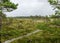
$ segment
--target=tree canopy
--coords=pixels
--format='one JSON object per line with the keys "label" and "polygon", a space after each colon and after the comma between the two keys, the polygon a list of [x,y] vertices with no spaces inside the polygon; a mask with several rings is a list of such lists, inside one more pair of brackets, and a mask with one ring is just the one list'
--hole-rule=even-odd
{"label": "tree canopy", "polygon": [[54,6],[55,8],[60,9],[60,1],[58,0],[47,0],[51,3],[50,4]]}
{"label": "tree canopy", "polygon": [[3,10],[12,11],[13,9],[17,9],[17,5],[19,4],[15,4],[11,2],[9,1],[11,0],[0,0],[0,15],[2,18],[3,12]]}
{"label": "tree canopy", "polygon": [[11,2],[9,1],[11,0],[0,0],[0,10],[2,11],[3,8],[6,8],[8,11],[9,8],[16,9],[17,9],[17,5],[19,4],[15,4]]}
{"label": "tree canopy", "polygon": [[56,14],[60,15],[60,0],[48,0],[50,3],[54,8],[55,9],[57,9],[55,14]]}

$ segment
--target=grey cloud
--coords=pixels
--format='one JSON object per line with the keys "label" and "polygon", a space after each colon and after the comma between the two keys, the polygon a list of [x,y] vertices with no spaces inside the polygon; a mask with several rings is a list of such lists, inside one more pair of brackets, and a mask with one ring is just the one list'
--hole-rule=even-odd
{"label": "grey cloud", "polygon": [[11,12],[7,12],[6,15],[9,16],[24,16],[37,15],[44,15],[42,16],[48,15],[54,13],[54,11],[53,11],[51,6],[50,5],[47,0],[11,0],[12,2],[17,3],[19,4],[18,9],[15,10]]}

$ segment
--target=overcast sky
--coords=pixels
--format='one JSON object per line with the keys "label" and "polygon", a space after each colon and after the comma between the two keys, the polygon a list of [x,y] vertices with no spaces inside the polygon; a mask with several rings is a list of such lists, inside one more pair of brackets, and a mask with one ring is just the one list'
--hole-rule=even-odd
{"label": "overcast sky", "polygon": [[6,15],[9,16],[13,17],[16,16],[30,16],[33,15],[31,16],[38,15],[44,15],[42,16],[48,15],[50,15],[55,12],[51,9],[53,9],[50,5],[47,0],[11,0],[11,2],[16,3],[18,3],[19,4],[17,9],[11,12],[7,12]]}

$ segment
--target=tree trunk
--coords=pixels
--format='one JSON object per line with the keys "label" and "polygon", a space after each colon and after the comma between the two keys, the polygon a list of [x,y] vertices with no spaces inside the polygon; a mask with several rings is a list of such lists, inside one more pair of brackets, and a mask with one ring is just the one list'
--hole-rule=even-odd
{"label": "tree trunk", "polygon": [[2,16],[0,16],[0,31],[2,27]]}

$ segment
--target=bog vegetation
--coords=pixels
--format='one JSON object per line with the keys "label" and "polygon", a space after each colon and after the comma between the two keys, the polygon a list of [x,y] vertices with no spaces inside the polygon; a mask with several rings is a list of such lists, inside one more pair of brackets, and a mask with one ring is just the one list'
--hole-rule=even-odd
{"label": "bog vegetation", "polygon": [[[16,40],[10,43],[60,43],[60,5],[59,3],[58,0],[49,0],[50,4],[55,7],[54,9],[56,9],[57,8],[56,13],[55,14],[48,17],[48,16],[30,16],[30,17],[7,17],[4,15],[2,10],[3,8],[6,8],[7,9],[7,11],[12,11],[12,10],[9,10],[11,7],[12,9],[16,9],[17,8],[16,6],[18,6],[13,3],[10,2],[9,0],[4,0],[4,1],[2,0],[3,2],[0,2],[0,30],[2,30],[0,31],[0,42],[2,42],[3,43],[4,41],[9,40],[14,38],[16,38],[20,36],[22,36],[37,30],[37,29],[43,30],[35,34],[32,35],[28,37],[24,37],[25,38],[19,39],[19,40]],[[3,6],[3,7],[2,7]],[[1,8],[2,8],[2,9]]]}
{"label": "bog vegetation", "polygon": [[[36,17],[30,18],[32,17],[27,18],[29,17],[25,18],[26,17],[21,18],[16,17],[18,18],[15,17],[15,18],[10,17],[12,18],[7,18],[3,20],[2,25],[3,23],[2,28],[2,30],[0,32],[1,36],[1,40],[0,41],[5,42],[3,41],[9,40],[13,38],[15,38],[21,36],[26,35],[26,34],[38,29],[42,30],[44,31],[39,32],[28,37],[26,37],[22,39],[17,40],[11,43],[21,43],[19,42],[24,43],[30,43],[31,42],[32,43],[48,43],[46,42],[51,43],[57,43],[55,42],[59,43],[60,41],[60,18],[55,18],[47,17],[43,17],[39,18],[38,15],[36,19],[33,19]],[[31,41],[29,42],[27,41]]]}

